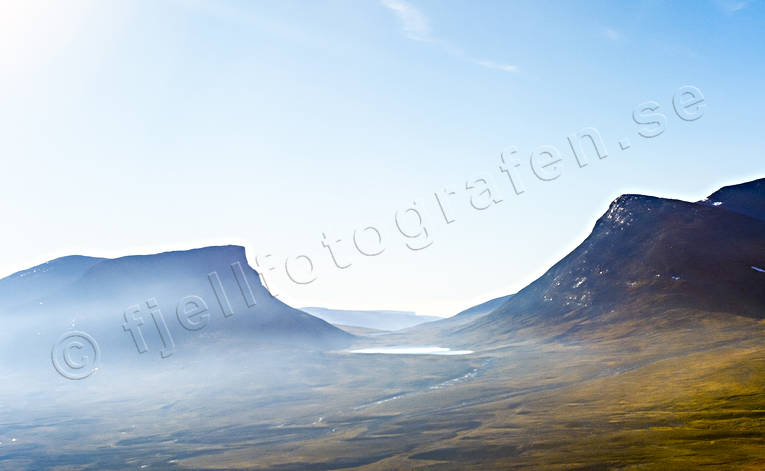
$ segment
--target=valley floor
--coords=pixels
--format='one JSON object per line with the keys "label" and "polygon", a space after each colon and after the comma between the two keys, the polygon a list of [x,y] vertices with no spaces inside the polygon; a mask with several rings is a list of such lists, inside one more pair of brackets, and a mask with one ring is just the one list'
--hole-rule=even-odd
{"label": "valley floor", "polygon": [[[235,374],[207,375],[207,382],[182,384],[171,371],[142,379],[148,386],[144,394],[77,399],[84,389],[71,388],[31,398],[25,407],[5,401],[0,432],[0,469],[106,470],[111,469],[255,469],[295,470],[352,469],[371,470],[412,469],[434,470],[451,469],[765,469],[765,346],[762,323],[743,321],[740,328],[684,331],[645,338],[634,336],[615,342],[518,341],[462,357],[357,355],[341,352],[311,355],[285,354],[280,365],[259,364],[254,356],[233,353],[230,364],[246,365]],[[204,359],[184,366],[189,371],[204,365]]]}

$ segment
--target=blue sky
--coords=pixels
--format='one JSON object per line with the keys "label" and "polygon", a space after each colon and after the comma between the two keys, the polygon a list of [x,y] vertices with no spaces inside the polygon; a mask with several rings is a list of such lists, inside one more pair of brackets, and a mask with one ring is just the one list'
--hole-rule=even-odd
{"label": "blue sky", "polygon": [[[0,276],[68,253],[115,256],[229,243],[245,245],[252,265],[257,260],[272,290],[291,305],[415,310],[423,314],[450,315],[477,302],[520,289],[581,242],[610,201],[621,193],[635,192],[695,200],[723,185],[764,176],[762,119],[765,108],[762,80],[765,64],[765,6],[762,1],[634,2],[501,2],[372,0],[312,2],[75,2],[67,6],[4,2],[0,8],[0,153],[4,156],[0,204],[5,220],[0,257]],[[565,138],[585,127],[597,128],[609,154],[580,169]],[[691,85],[704,93],[703,116],[686,122],[673,112],[672,97],[680,87]],[[654,100],[665,118],[662,135],[649,139],[637,135],[645,127],[632,120],[636,105]],[[554,181],[536,178],[530,155],[550,145],[561,153]],[[512,146],[521,165],[516,170],[526,192],[518,196],[498,166]],[[490,182],[496,203],[481,211],[471,206],[470,196],[480,192],[475,180]],[[451,223],[446,223],[433,193],[442,194]],[[619,139],[629,139],[629,150],[619,150]],[[324,233],[335,257],[322,245]]]}

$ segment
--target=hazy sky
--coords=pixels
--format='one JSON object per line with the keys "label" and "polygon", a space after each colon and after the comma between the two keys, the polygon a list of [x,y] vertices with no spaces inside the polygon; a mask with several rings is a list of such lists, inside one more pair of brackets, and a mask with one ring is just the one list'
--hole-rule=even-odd
{"label": "hazy sky", "polygon": [[[108,257],[230,243],[245,245],[253,267],[257,256],[271,289],[290,305],[415,310],[423,314],[450,315],[477,302],[521,289],[583,240],[612,199],[624,192],[637,192],[696,200],[722,185],[765,176],[764,145],[765,6],[762,1],[506,2],[440,1],[215,2],[197,1],[52,2],[48,5],[0,0],[0,154],[3,160],[0,205],[4,221],[0,249],[0,277],[62,255],[75,253]],[[587,167],[577,165],[566,137],[587,126],[599,130],[609,157],[599,160],[591,151]],[[706,101],[690,110],[704,113],[698,120],[684,121],[673,110],[673,94],[687,84],[699,88]],[[633,109],[654,100],[664,132],[650,139],[656,125],[633,122]],[[514,173],[520,196],[499,168],[502,152]],[[543,168],[544,161],[556,150],[563,161]],[[479,178],[492,184],[491,198],[484,194]],[[441,195],[448,224],[433,193]],[[419,218],[429,236],[409,237],[420,232]],[[620,151],[619,139],[627,138],[630,148]],[[323,233],[334,254],[322,245]]]}

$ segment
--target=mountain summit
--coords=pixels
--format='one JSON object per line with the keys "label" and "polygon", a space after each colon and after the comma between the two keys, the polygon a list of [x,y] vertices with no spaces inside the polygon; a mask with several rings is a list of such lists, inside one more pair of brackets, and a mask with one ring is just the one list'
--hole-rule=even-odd
{"label": "mountain summit", "polygon": [[765,178],[763,178],[745,183],[723,187],[705,199],[701,203],[708,204],[755,218],[765,220]]}

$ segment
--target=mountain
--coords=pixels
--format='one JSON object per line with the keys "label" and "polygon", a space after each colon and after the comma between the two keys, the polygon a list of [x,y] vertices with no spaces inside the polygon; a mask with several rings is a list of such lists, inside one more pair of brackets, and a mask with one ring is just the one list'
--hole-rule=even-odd
{"label": "mountain", "polygon": [[88,332],[99,343],[105,361],[142,361],[146,359],[191,354],[206,348],[222,348],[236,344],[258,348],[284,346],[302,349],[327,349],[343,347],[353,340],[353,336],[315,317],[287,305],[271,295],[261,283],[258,273],[248,265],[244,248],[236,246],[221,246],[113,259],[66,257],[0,280],[0,293],[4,294],[0,309],[6,327],[0,334],[0,353],[11,354],[22,347],[35,352],[34,358],[27,354],[21,360],[50,361],[50,348],[64,332],[75,330]]}
{"label": "mountain", "polygon": [[705,199],[700,203],[711,205],[759,219],[765,220],[765,178],[745,183],[723,187]]}
{"label": "mountain", "polygon": [[512,296],[513,296],[512,294],[495,298],[467,309],[447,319],[443,319],[443,324],[456,325],[466,324],[486,315],[507,302]]}
{"label": "mountain", "polygon": [[305,307],[300,309],[335,325],[340,325],[387,331],[399,330],[432,321],[440,319],[439,317],[431,316],[420,316],[413,312],[405,311],[377,310],[347,310],[333,309],[318,307]]}
{"label": "mountain", "polygon": [[467,325],[453,329],[450,333],[472,344],[496,344],[529,332],[551,338],[572,338],[615,337],[635,334],[637,329],[652,330],[664,326],[685,327],[699,323],[707,316],[741,316],[753,319],[765,318],[765,266],[765,220],[755,218],[759,206],[765,198],[763,179],[748,183],[724,188],[709,198],[712,202],[693,203],[639,195],[622,195],[613,202],[583,243],[539,278],[489,314]]}
{"label": "mountain", "polygon": [[448,332],[458,327],[466,325],[477,320],[493,311],[508,301],[514,295],[501,296],[468,308],[448,318],[443,318],[415,326],[406,330],[405,333],[425,335],[422,340],[426,342],[435,341],[434,337],[437,337],[439,333]]}

